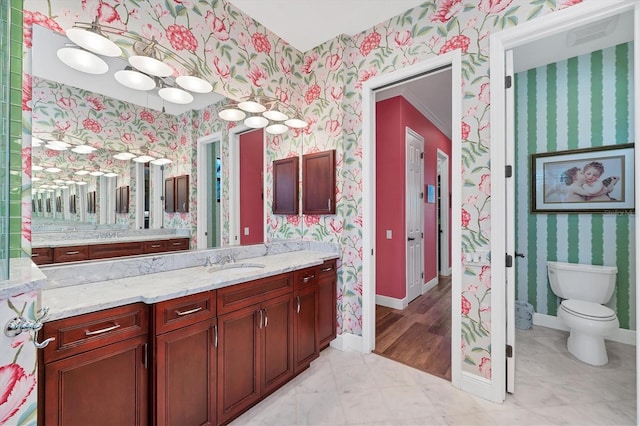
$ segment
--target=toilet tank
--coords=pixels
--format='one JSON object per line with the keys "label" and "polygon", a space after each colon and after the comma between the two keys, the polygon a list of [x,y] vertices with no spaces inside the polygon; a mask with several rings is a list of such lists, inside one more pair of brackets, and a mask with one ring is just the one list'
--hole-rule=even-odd
{"label": "toilet tank", "polygon": [[602,266],[548,261],[547,265],[549,282],[552,290],[557,296],[563,299],[574,299],[596,303],[603,304],[609,301],[614,292],[617,269],[615,266]]}

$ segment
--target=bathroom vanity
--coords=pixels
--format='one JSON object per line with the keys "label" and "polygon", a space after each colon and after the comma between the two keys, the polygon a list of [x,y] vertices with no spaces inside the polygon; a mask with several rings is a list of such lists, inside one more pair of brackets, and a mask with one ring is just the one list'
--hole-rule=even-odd
{"label": "bathroom vanity", "polygon": [[50,308],[49,318],[40,332],[39,341],[53,338],[39,355],[39,419],[42,424],[90,424],[98,419],[105,424],[226,424],[303,371],[336,336],[336,312],[337,256],[333,253],[302,250],[243,259],[220,265],[223,253],[205,257],[205,265],[130,276],[111,280],[44,289],[41,304]]}

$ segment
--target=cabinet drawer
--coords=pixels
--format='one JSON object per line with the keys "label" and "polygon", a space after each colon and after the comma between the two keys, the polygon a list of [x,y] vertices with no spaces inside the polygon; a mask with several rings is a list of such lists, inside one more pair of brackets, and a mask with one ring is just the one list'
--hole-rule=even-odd
{"label": "cabinet drawer", "polygon": [[290,272],[245,283],[234,285],[217,290],[217,314],[221,315],[275,297],[287,294],[293,291],[293,286]]}
{"label": "cabinet drawer", "polygon": [[143,254],[143,242],[124,242],[122,243],[115,243],[91,245],[89,247],[89,259],[101,259],[124,256],[138,255]]}
{"label": "cabinet drawer", "polygon": [[42,247],[40,248],[32,248],[32,252],[31,256],[32,260],[36,265],[40,265],[49,264],[53,263],[53,249],[49,247]]}
{"label": "cabinet drawer", "polygon": [[318,278],[321,279],[328,276],[335,276],[336,272],[336,259],[331,259],[333,260],[328,260],[326,261],[321,265],[317,267],[318,273]]}
{"label": "cabinet drawer", "polygon": [[147,241],[143,243],[143,251],[145,254],[163,252],[167,251],[167,241],[165,240],[161,240],[159,241]]}
{"label": "cabinet drawer", "polygon": [[57,247],[53,249],[53,258],[55,263],[66,262],[79,261],[88,259],[88,245],[83,245],[81,246],[77,246]]}
{"label": "cabinet drawer", "polygon": [[212,318],[216,316],[216,291],[209,291],[166,301],[155,304],[154,308],[154,323],[156,335],[170,331],[208,319]]}
{"label": "cabinet drawer", "polygon": [[173,239],[167,240],[167,251],[169,251],[188,250],[189,246],[189,238],[176,238],[178,239]]}
{"label": "cabinet drawer", "polygon": [[294,288],[296,289],[305,287],[317,283],[318,275],[318,267],[311,267],[309,268],[302,269],[293,272],[294,280]]}
{"label": "cabinet drawer", "polygon": [[42,340],[52,337],[56,339],[45,347],[43,354],[45,363],[80,353],[132,337],[148,334],[148,305],[141,303],[133,304],[63,319],[45,323],[41,331]]}

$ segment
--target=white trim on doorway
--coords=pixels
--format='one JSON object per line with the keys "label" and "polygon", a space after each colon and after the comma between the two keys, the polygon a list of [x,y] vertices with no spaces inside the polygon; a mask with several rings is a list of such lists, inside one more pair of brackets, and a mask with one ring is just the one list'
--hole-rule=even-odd
{"label": "white trim on doorway", "polygon": [[[438,228],[436,228],[436,233],[438,241],[438,249],[440,261],[438,268],[440,275],[447,276],[451,275],[449,237],[450,228],[449,205],[449,180],[450,160],[449,155],[437,148],[437,166],[438,173],[441,177],[440,182],[440,198],[437,208],[442,208],[441,204],[444,204],[444,208],[442,209],[440,218],[441,222],[440,227],[441,233],[438,233]],[[438,258],[438,253],[436,253],[436,263]]]}
{"label": "white trim on doorway", "polygon": [[[453,191],[452,196],[452,244],[453,252],[461,252],[461,190],[462,186],[461,175],[461,145],[460,140],[461,126],[462,90],[460,83],[462,79],[460,51],[452,51],[391,73],[370,79],[363,84],[362,96],[363,125],[362,129],[363,161],[363,283],[362,307],[363,321],[362,338],[360,351],[370,353],[375,347],[375,312],[376,292],[375,271],[376,249],[375,245],[376,233],[376,214],[375,209],[376,201],[375,166],[376,155],[375,151],[376,143],[375,133],[376,123],[375,112],[376,96],[375,92],[381,88],[429,73],[444,67],[451,67],[452,77],[452,161],[453,165],[452,184]],[[467,387],[462,381],[461,355],[460,351],[461,321],[460,297],[452,297],[452,335],[459,338],[452,338],[452,384],[467,391]],[[458,261],[452,265],[452,294],[461,294],[461,265]]]}
{"label": "white trim on doorway", "polygon": [[210,191],[207,177],[208,175],[207,165],[206,145],[221,141],[222,137],[220,131],[197,139],[197,151],[196,155],[197,173],[197,249],[207,248],[207,219],[209,214],[207,206],[207,198]]}
{"label": "white trim on doorway", "polygon": [[[506,134],[505,73],[505,52],[520,46],[577,28],[589,25],[615,15],[635,11],[634,39],[638,41],[640,33],[640,4],[635,0],[586,1],[585,2],[491,35],[490,40],[490,81],[491,103],[490,119],[491,125],[491,145],[496,148],[491,150],[491,180],[492,184],[491,203],[491,260],[492,286],[491,307],[505,306],[506,300],[505,288],[506,270],[506,241],[508,230],[506,226],[505,156],[503,148],[507,142]],[[491,400],[498,402],[504,401],[506,396],[505,387],[506,381],[505,368],[499,368],[500,360],[505,360],[506,320],[504,309],[492,309],[491,323],[493,324],[491,338],[493,369]],[[634,80],[640,82],[640,47],[636,41],[634,45]],[[635,176],[635,197],[640,200],[640,174]],[[640,85],[635,84],[635,104],[640,105]],[[638,248],[640,241],[640,232],[636,215],[636,233],[635,244]],[[635,166],[640,167],[640,150],[635,150]],[[640,109],[636,108],[634,119],[636,124],[640,122]],[[636,125],[634,139],[640,141],[640,126]],[[636,263],[640,262],[640,253],[636,250]],[[640,293],[636,292],[636,303],[640,303]],[[636,317],[636,329],[639,322]]]}

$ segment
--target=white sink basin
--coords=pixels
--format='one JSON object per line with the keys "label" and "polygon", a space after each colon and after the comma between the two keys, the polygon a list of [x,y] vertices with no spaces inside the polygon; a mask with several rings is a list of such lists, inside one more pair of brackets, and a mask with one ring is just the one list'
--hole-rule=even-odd
{"label": "white sink basin", "polygon": [[207,272],[211,273],[222,272],[224,271],[237,273],[248,272],[254,271],[265,267],[265,264],[253,263],[229,263],[224,265],[214,266],[208,269]]}

